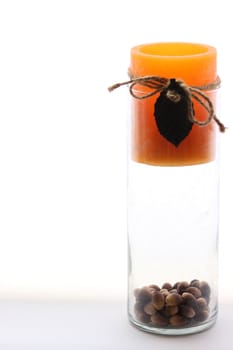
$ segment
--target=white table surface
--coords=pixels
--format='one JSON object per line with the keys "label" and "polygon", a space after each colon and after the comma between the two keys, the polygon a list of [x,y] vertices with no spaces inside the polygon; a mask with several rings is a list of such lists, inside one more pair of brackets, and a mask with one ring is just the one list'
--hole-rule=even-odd
{"label": "white table surface", "polygon": [[159,336],[145,333],[129,325],[126,314],[126,306],[124,301],[120,302],[86,301],[75,302],[7,301],[0,301],[0,350],[7,350],[36,349],[45,350],[49,349],[64,350],[71,350],[75,349],[86,350],[114,350],[118,349],[125,350],[152,349],[165,350],[169,349],[174,350],[191,350],[195,349],[222,350],[233,350],[233,303],[221,303],[219,315],[217,324],[209,330],[199,334],[186,336],[174,337]]}

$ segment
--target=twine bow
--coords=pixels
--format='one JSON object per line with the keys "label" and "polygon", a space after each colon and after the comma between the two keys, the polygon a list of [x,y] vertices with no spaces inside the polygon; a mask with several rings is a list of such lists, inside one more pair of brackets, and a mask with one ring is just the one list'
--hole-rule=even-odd
{"label": "twine bow", "polygon": [[[210,98],[202,91],[207,91],[214,90],[220,87],[221,82],[219,77],[217,77],[216,81],[212,83],[200,86],[188,86],[183,80],[169,79],[163,77],[155,76],[145,76],[143,77],[137,77],[125,82],[115,84],[109,87],[108,89],[110,92],[124,85],[129,85],[129,92],[134,98],[142,100],[150,97],[167,90],[167,91],[167,99],[168,98],[175,103],[180,101],[180,96],[178,92],[174,90],[168,90],[168,85],[169,86],[172,80],[177,82],[182,88],[185,92],[187,96],[188,110],[189,110],[188,117],[191,122],[200,126],[207,126],[213,119],[218,124],[220,132],[225,132],[226,128],[220,120],[216,117],[213,104]],[[196,100],[208,113],[207,119],[203,121],[198,120],[194,117],[192,105],[192,98]],[[136,85],[140,85],[152,89],[152,91],[147,93],[142,94],[138,95],[135,88]]]}

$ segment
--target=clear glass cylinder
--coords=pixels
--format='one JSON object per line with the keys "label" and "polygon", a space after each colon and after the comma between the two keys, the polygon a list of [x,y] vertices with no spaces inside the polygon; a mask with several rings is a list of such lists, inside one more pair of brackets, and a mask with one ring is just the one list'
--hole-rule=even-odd
{"label": "clear glass cylinder", "polygon": [[[129,258],[128,281],[128,313],[130,322],[141,329],[153,333],[171,335],[191,334],[205,330],[215,323],[217,313],[218,275],[218,241],[219,169],[216,125],[213,120],[206,126],[193,125],[191,132],[177,147],[170,143],[158,132],[154,117],[154,107],[157,97],[153,96],[142,100],[132,99],[132,111],[129,126],[128,194],[128,236]],[[216,50],[208,46],[196,44],[162,43],[139,46],[132,49],[130,70],[133,74],[141,76],[141,70],[146,75],[153,75],[167,77],[176,77],[186,80],[191,85],[200,85],[213,82],[216,77]],[[194,100],[193,105],[196,116],[201,120],[206,119],[208,112]],[[210,98],[216,110],[217,90],[204,92]],[[187,62],[194,71],[192,77],[185,69]],[[200,78],[196,80],[196,70],[200,72]],[[138,94],[143,93],[144,89],[139,87]],[[204,72],[204,68],[210,72],[208,77]],[[143,66],[140,55],[145,61]]]}

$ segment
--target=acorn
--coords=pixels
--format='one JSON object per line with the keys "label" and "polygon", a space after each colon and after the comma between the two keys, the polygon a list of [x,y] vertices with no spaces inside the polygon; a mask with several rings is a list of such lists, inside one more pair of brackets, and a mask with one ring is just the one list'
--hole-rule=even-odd
{"label": "acorn", "polygon": [[189,283],[186,281],[182,281],[184,282],[179,282],[177,286],[177,291],[180,295],[181,294],[189,287]]}
{"label": "acorn", "polygon": [[168,290],[172,289],[172,285],[168,282],[167,282],[162,285],[162,289],[167,289]]}
{"label": "acorn", "polygon": [[159,291],[166,297],[169,293],[169,291],[167,289],[163,288]]}
{"label": "acorn", "polygon": [[180,309],[180,314],[185,317],[190,319],[194,317],[196,314],[196,313],[192,307],[188,305],[181,305],[179,311]]}
{"label": "acorn", "polygon": [[166,315],[171,316],[172,316],[178,313],[179,309],[178,306],[172,306],[166,305],[165,310]]}
{"label": "acorn", "polygon": [[151,316],[151,320],[152,324],[153,324],[158,327],[164,327],[168,325],[168,319],[164,316],[160,314],[157,312],[155,315]]}
{"label": "acorn", "polygon": [[193,308],[195,311],[198,310],[197,300],[196,299],[193,295],[193,294],[186,292],[185,291],[182,295],[182,297],[185,303]]}
{"label": "acorn", "polygon": [[203,281],[201,281],[200,284],[200,288],[202,295],[203,296],[208,298],[210,295],[210,291],[211,293],[210,287],[207,282]]}
{"label": "acorn", "polygon": [[149,323],[151,319],[151,316],[150,316],[143,312],[139,312],[135,314],[138,321],[142,322],[143,323]]}
{"label": "acorn", "polygon": [[197,287],[195,288],[200,288],[200,281],[196,279],[195,279],[190,282],[190,286]]}
{"label": "acorn", "polygon": [[207,302],[205,298],[202,297],[197,299],[197,304],[200,311],[208,310],[208,306]]}
{"label": "acorn", "polygon": [[153,291],[160,291],[160,287],[154,284],[151,285],[150,284],[148,288],[152,290]]}
{"label": "acorn", "polygon": [[186,292],[188,292],[194,295],[195,298],[197,298],[201,297],[202,294],[199,288],[191,286],[192,287],[188,287],[186,290]]}
{"label": "acorn", "polygon": [[188,322],[188,321],[184,316],[180,315],[175,315],[169,318],[169,323],[173,326],[177,327],[181,327],[185,326]]}
{"label": "acorn", "polygon": [[202,322],[208,319],[209,315],[209,312],[206,310],[199,312],[195,317],[195,321],[200,322]]}
{"label": "acorn", "polygon": [[166,304],[169,306],[176,306],[182,303],[183,299],[182,298],[179,294],[175,293],[169,293],[171,294],[167,295],[166,300]]}
{"label": "acorn", "polygon": [[140,300],[140,302],[145,304],[151,301],[152,297],[152,293],[150,291],[148,287],[144,287],[142,288],[138,291],[136,293],[137,297],[135,298],[138,300]]}
{"label": "acorn", "polygon": [[152,316],[150,315],[154,315],[156,312],[156,310],[153,304],[152,303],[152,302],[148,303],[144,306],[144,307],[143,309],[146,314]]}
{"label": "acorn", "polygon": [[155,293],[154,291],[152,298],[152,302],[156,310],[160,310],[163,309],[165,301],[165,296],[160,292],[156,291]]}

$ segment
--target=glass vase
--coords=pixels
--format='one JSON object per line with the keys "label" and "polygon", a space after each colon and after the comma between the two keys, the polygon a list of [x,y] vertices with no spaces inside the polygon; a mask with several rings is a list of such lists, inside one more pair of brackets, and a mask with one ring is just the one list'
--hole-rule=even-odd
{"label": "glass vase", "polygon": [[[163,136],[156,125],[155,105],[159,94],[143,99],[132,98],[131,113],[129,124],[128,190],[128,241],[129,255],[128,278],[128,313],[130,322],[137,327],[148,332],[167,335],[179,335],[196,333],[207,329],[215,323],[217,314],[218,278],[218,227],[219,193],[218,129],[214,119],[204,126],[193,124],[189,133],[179,144],[175,145]],[[137,77],[153,75],[163,77],[180,79],[190,86],[202,86],[216,80],[216,49],[207,45],[187,43],[158,43],[138,46],[131,50],[131,61],[130,72],[133,77]],[[208,111],[196,100],[192,99],[193,108],[196,118],[201,121],[208,119]],[[216,112],[217,106],[217,89],[203,92],[211,100]],[[134,87],[133,93],[138,96],[148,93],[148,88],[139,84]]]}

